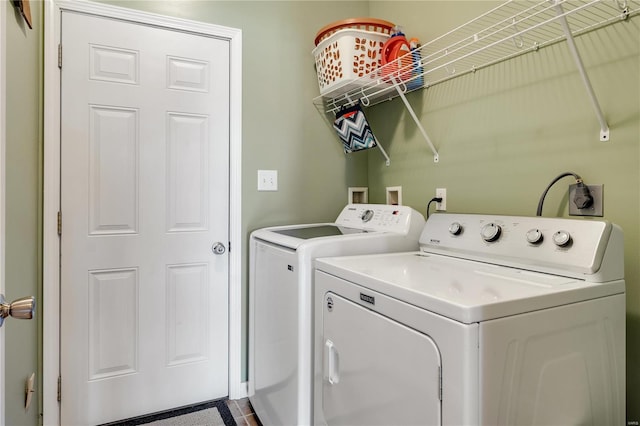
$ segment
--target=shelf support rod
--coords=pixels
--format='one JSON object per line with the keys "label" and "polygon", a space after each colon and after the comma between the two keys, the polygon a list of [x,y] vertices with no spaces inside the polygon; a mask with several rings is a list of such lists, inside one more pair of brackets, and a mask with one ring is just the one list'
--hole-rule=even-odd
{"label": "shelf support rod", "polygon": [[385,162],[386,166],[390,166],[390,159],[388,155],[374,134],[374,138],[378,147],[385,158],[386,160]]}
{"label": "shelf support rod", "polygon": [[600,141],[605,142],[609,140],[609,128],[601,109],[594,91],[591,84],[580,55],[575,43],[571,30],[567,21],[563,7],[558,0],[555,0],[555,7],[559,21],[564,31],[569,49],[572,55],[582,79],[595,112],[601,128],[600,133]]}
{"label": "shelf support rod", "polygon": [[394,76],[390,76],[395,88],[410,114],[418,128],[428,144],[434,155],[434,161],[435,163],[439,162],[439,156],[437,151],[431,140],[420,122],[413,109],[409,103],[403,91],[401,90],[400,85],[397,80]]}

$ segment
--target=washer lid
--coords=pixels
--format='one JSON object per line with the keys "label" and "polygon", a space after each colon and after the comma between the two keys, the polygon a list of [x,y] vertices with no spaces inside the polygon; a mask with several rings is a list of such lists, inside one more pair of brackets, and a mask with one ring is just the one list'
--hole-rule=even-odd
{"label": "washer lid", "polygon": [[347,228],[334,225],[326,225],[318,224],[320,225],[306,227],[292,228],[274,229],[273,232],[279,234],[301,239],[305,240],[313,238],[325,237],[342,235],[356,233],[363,233],[367,231],[362,230]]}
{"label": "washer lid", "polygon": [[[250,235],[254,238],[296,250],[303,244],[307,243],[312,244],[328,241],[332,241],[349,236],[357,237],[361,235],[372,234],[366,230],[350,228],[330,223],[319,223],[315,224],[309,224],[282,226],[263,228],[255,231]],[[380,234],[383,232],[372,232],[376,234]]]}
{"label": "washer lid", "polygon": [[325,258],[316,260],[316,266],[319,270],[408,303],[464,323],[478,322],[577,302],[624,292],[624,281],[620,280],[604,283],[595,283],[573,278],[507,267],[441,255],[412,252],[406,253]]}

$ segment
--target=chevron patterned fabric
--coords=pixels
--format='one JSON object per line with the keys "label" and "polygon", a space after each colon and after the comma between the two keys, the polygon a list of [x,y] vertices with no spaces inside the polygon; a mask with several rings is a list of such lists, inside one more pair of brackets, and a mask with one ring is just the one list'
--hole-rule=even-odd
{"label": "chevron patterned fabric", "polygon": [[348,153],[365,149],[373,148],[377,145],[376,140],[362,109],[358,103],[351,107],[343,109],[337,114],[333,125],[342,141],[345,153]]}

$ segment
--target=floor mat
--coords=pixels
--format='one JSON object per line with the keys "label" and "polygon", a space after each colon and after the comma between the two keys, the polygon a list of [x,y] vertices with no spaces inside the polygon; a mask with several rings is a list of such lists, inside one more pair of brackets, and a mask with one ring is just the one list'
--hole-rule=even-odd
{"label": "floor mat", "polygon": [[111,423],[103,426],[136,426],[140,425],[155,426],[237,426],[237,425],[226,403],[226,400],[217,400],[209,402],[186,407],[127,420],[122,422]]}

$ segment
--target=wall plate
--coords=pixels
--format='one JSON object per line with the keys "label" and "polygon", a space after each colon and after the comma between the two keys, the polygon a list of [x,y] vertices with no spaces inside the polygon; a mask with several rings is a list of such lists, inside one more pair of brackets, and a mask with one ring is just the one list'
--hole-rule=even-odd
{"label": "wall plate", "polygon": [[368,187],[348,187],[348,204],[364,204],[368,203]]}
{"label": "wall plate", "polygon": [[392,187],[386,187],[386,204],[391,205],[402,205],[402,186],[396,186]]}
{"label": "wall plate", "polygon": [[258,191],[278,191],[278,174],[277,170],[258,170],[258,180],[257,187]]}
{"label": "wall plate", "polygon": [[577,184],[573,184],[569,186],[569,216],[594,216],[603,217],[603,185],[587,185],[593,198],[593,203],[591,207],[584,209],[578,209],[573,201]]}

